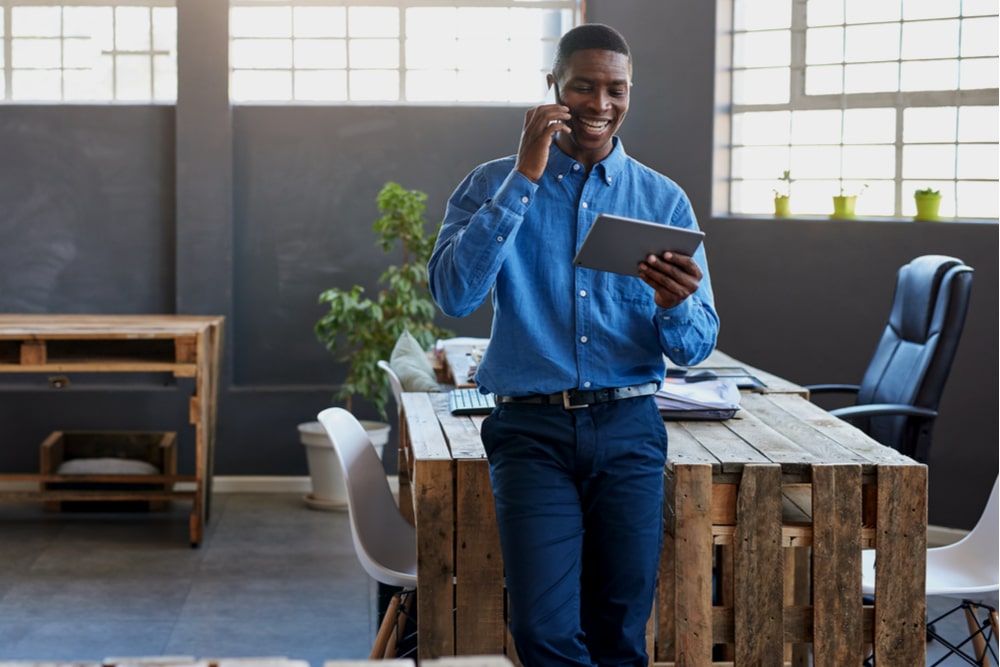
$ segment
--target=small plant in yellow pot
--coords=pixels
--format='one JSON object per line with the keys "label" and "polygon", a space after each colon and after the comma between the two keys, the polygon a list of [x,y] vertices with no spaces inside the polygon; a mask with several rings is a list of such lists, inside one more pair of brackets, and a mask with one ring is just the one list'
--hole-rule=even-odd
{"label": "small plant in yellow pot", "polygon": [[917,212],[914,218],[915,220],[930,221],[935,221],[940,220],[939,211],[941,200],[941,196],[940,191],[930,188],[916,190],[914,196]]}
{"label": "small plant in yellow pot", "polygon": [[782,175],[778,180],[786,184],[778,189],[773,189],[774,195],[774,213],[775,217],[790,217],[790,191],[792,180],[789,170],[784,170]]}
{"label": "small plant in yellow pot", "polygon": [[840,194],[833,197],[833,206],[834,210],[831,217],[838,219],[847,219],[854,218],[857,199],[864,191],[868,186],[868,184],[863,184],[859,192],[853,195],[846,195],[843,187],[840,188]]}

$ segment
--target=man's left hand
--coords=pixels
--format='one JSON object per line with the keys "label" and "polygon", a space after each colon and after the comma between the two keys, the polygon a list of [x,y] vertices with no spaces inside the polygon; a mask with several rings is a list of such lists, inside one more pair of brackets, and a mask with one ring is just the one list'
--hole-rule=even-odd
{"label": "man's left hand", "polygon": [[698,289],[703,273],[697,263],[689,256],[671,252],[664,252],[661,256],[649,255],[639,266],[639,277],[655,291],[655,303],[662,308],[671,308],[681,303]]}

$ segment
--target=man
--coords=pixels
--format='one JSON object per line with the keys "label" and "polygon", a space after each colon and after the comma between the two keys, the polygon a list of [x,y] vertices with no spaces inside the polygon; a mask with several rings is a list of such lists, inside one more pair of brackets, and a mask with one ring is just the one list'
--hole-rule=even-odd
{"label": "man", "polygon": [[690,228],[698,227],[688,199],[674,182],[628,157],[616,133],[628,112],[632,71],[631,53],[625,39],[608,25],[588,24],[570,30],[560,40],[552,73],[546,77],[557,101],[527,111],[517,155],[485,163],[469,174],[452,195],[429,267],[431,292],[444,313],[462,317],[472,312],[492,293],[494,316],[490,342],[474,377],[481,390],[496,393],[498,406],[482,425],[482,438],[489,460],[510,604],[510,625],[520,659],[528,667],[555,665],[647,665],[644,630],[651,611],[662,536],[663,473],[667,445],[665,428],[652,396],[665,374],[664,354],[679,365],[701,362],[714,348],[718,327],[703,249],[691,257],[669,252],[637,262],[637,278],[573,267],[572,258],[599,212]]}

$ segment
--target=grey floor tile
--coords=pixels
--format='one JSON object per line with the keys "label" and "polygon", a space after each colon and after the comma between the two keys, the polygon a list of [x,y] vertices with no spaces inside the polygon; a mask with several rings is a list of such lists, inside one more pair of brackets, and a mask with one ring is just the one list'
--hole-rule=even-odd
{"label": "grey floor tile", "polygon": [[175,624],[174,620],[161,621],[133,620],[111,623],[83,618],[75,618],[67,621],[22,622],[0,622],[0,658],[10,660],[55,661],[100,661],[109,656],[142,656],[163,655],[169,635]]}

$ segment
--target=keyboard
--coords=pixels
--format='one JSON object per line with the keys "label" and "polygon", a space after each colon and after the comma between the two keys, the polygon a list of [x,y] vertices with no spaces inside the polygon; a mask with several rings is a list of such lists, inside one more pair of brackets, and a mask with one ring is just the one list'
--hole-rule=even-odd
{"label": "keyboard", "polygon": [[449,409],[452,414],[459,415],[483,415],[490,414],[496,406],[493,393],[483,394],[476,388],[460,388],[449,391]]}

